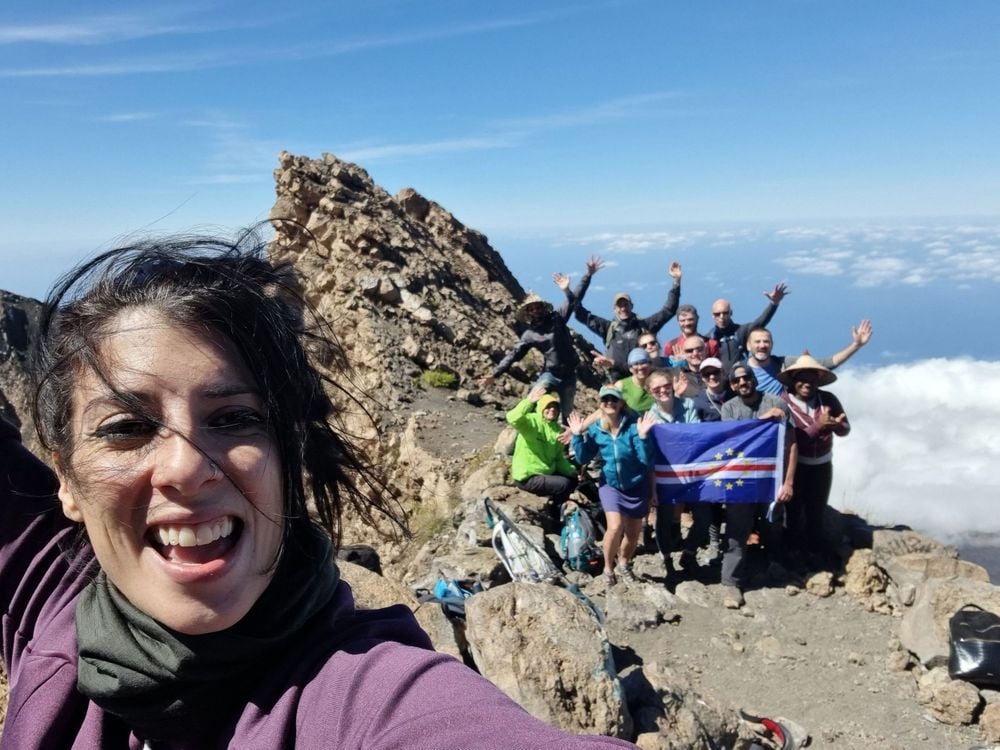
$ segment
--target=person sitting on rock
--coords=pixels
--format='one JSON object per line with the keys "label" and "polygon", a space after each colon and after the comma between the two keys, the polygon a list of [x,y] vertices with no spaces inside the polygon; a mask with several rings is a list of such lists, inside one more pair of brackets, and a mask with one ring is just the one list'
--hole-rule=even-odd
{"label": "person sitting on rock", "polygon": [[[772,355],[773,345],[772,333],[767,329],[760,326],[750,331],[747,344],[749,352],[747,363],[752,369],[757,382],[757,388],[763,392],[778,395],[784,392],[785,386],[778,378],[778,374],[785,368],[794,364],[797,358],[793,355],[787,356]],[[857,327],[852,328],[852,342],[832,356],[819,359],[819,364],[831,370],[842,364],[870,341],[872,334],[872,327],[869,320],[863,319]]]}
{"label": "person sitting on rock", "polygon": [[601,420],[587,427],[582,416],[577,411],[570,414],[568,421],[572,436],[572,448],[578,462],[585,465],[599,452],[604,461],[601,471],[598,494],[606,517],[606,529],[603,542],[605,581],[614,586],[619,577],[627,582],[637,581],[630,563],[640,540],[643,521],[647,514],[650,490],[649,474],[652,468],[651,452],[646,439],[655,419],[647,414],[639,418],[625,407],[621,391],[607,384],[599,391]]}
{"label": "person sitting on rock", "polygon": [[793,498],[786,506],[787,522],[786,547],[792,555],[802,554],[808,567],[826,568],[837,559],[826,543],[823,531],[824,516],[832,483],[832,452],[834,435],[844,438],[851,430],[843,408],[836,395],[819,389],[836,381],[837,376],[805,352],[795,363],[779,373],[778,378],[789,390],[781,397],[790,407],[798,452],[798,462],[794,480]]}
{"label": "person sitting on rock", "polygon": [[[490,386],[497,377],[508,371],[513,364],[525,356],[530,349],[536,349],[542,353],[544,359],[543,370],[534,384],[556,392],[559,396],[561,412],[564,416],[572,410],[577,385],[576,370],[579,360],[568,328],[567,322],[586,290],[587,284],[581,282],[575,292],[570,290],[568,278],[557,272],[552,278],[567,296],[566,302],[555,311],[551,304],[536,294],[529,291],[516,312],[515,318],[526,326],[518,342],[496,366],[491,374],[481,378],[477,381],[480,386]],[[601,265],[599,258],[594,258],[588,264],[588,269],[593,263],[598,269]]]}
{"label": "person sitting on rock", "polygon": [[[726,516],[726,537],[723,554],[721,579],[724,607],[736,610],[744,604],[743,591],[750,577],[745,552],[750,535],[758,528],[766,548],[775,549],[781,541],[777,537],[778,513],[772,522],[766,519],[768,503],[727,503]],[[737,396],[724,403],[721,416],[722,421],[754,419],[769,419],[786,422],[784,454],[784,476],[776,497],[778,503],[783,505],[792,500],[797,454],[789,407],[781,398],[758,390],[753,368],[741,363],[733,367],[729,381]]]}
{"label": "person sitting on rock", "polygon": [[511,470],[515,485],[519,488],[532,494],[549,497],[557,507],[567,500],[576,485],[577,469],[567,458],[564,446],[559,438],[563,431],[559,421],[560,402],[558,397],[545,391],[544,386],[535,386],[527,397],[506,414],[507,422],[519,433],[515,443]]}
{"label": "person sitting on rock", "polygon": [[[680,571],[674,571],[670,554],[679,541],[681,504],[660,509],[657,502],[654,481],[649,519],[654,528],[658,548],[663,558],[668,581],[673,581],[681,571],[694,572],[697,565],[696,560],[697,547],[706,536],[711,516],[706,503],[690,503],[687,510],[692,514],[693,524],[683,544]],[[676,396],[674,390],[674,375],[670,370],[661,369],[652,371],[646,383],[655,403],[648,412],[658,424],[693,424],[701,421],[693,401],[688,398]]]}
{"label": "person sitting on rock", "polygon": [[[679,306],[676,317],[680,332],[679,336],[665,344],[663,353],[669,360],[670,366],[677,366],[686,359],[683,349],[687,338],[700,335],[697,330],[699,319],[698,312],[694,305],[685,303]],[[706,356],[717,356],[717,342],[707,336],[700,336],[704,339],[706,346]]]}
{"label": "person sitting on rock", "polygon": [[735,363],[742,360],[746,356],[748,335],[752,329],[768,325],[783,298],[789,293],[784,283],[777,283],[772,291],[763,293],[770,302],[759,317],[752,322],[744,324],[736,324],[732,318],[732,307],[729,301],[721,298],[715,301],[712,306],[712,314],[715,325],[708,333],[707,338],[717,342],[717,356],[722,362],[725,370],[730,370]]}
{"label": "person sitting on rock", "polygon": [[[609,379],[613,381],[630,375],[627,360],[629,352],[638,346],[640,331],[647,330],[655,334],[674,316],[679,303],[682,272],[681,265],[674,260],[668,270],[673,283],[663,307],[657,312],[645,318],[639,318],[634,314],[631,296],[624,292],[616,293],[613,299],[614,318],[610,320],[592,313],[581,304],[577,305],[575,315],[577,320],[599,336],[605,343],[605,355],[595,354],[595,365],[610,368]],[[600,267],[588,263],[587,271],[582,279],[577,296],[582,297],[593,275]]]}

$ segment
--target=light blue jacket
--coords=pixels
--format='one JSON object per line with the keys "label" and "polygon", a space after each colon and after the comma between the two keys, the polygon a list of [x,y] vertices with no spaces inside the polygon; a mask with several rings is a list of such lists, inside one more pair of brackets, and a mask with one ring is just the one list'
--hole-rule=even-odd
{"label": "light blue jacket", "polygon": [[617,436],[613,435],[602,427],[600,421],[591,425],[584,434],[573,436],[572,447],[578,463],[583,464],[589,462],[599,451],[604,461],[601,482],[629,494],[634,494],[637,486],[646,481],[652,468],[651,452],[646,439],[641,439],[638,434],[635,414],[625,411]]}

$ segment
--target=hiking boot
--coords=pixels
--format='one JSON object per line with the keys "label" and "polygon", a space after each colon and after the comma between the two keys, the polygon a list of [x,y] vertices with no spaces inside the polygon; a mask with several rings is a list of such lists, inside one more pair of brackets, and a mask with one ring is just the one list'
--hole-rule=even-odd
{"label": "hiking boot", "polygon": [[628,583],[636,583],[638,580],[634,573],[631,564],[624,564],[619,563],[615,569],[614,574],[616,575],[624,581]]}
{"label": "hiking boot", "polygon": [[618,581],[615,572],[605,570],[603,574],[604,579],[607,587],[609,588],[617,584]]}
{"label": "hiking boot", "polygon": [[740,608],[745,604],[745,600],[740,589],[734,586],[722,586],[722,603],[725,608],[735,610]]}

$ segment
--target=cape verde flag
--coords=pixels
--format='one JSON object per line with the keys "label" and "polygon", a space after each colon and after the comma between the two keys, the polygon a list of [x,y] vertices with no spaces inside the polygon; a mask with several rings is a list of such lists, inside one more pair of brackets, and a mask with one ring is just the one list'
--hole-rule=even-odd
{"label": "cape verde flag", "polygon": [[656,450],[654,459],[658,503],[715,502],[719,503],[772,502],[776,499],[783,475],[784,441],[785,423],[772,420],[753,419],[691,424],[656,424],[651,432]]}

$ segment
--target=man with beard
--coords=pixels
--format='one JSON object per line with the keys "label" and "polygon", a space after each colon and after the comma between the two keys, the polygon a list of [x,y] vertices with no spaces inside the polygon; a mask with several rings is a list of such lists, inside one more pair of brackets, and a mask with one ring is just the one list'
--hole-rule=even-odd
{"label": "man with beard", "polygon": [[[772,334],[766,328],[758,327],[750,332],[747,345],[749,352],[747,362],[751,367],[758,383],[757,388],[763,392],[778,395],[784,392],[785,387],[777,375],[785,368],[790,367],[798,359],[798,355],[778,356],[772,354],[773,346]],[[863,319],[858,326],[852,328],[852,341],[843,349],[831,356],[817,360],[822,366],[832,370],[845,362],[870,341],[872,334],[872,327],[869,320]]]}
{"label": "man with beard", "polygon": [[[780,526],[780,513],[776,512],[773,520],[767,519],[768,503],[726,503],[726,537],[722,561],[721,583],[723,588],[723,604],[726,608],[739,609],[744,603],[743,591],[749,579],[749,572],[745,552],[750,535],[757,530],[766,550],[780,543],[776,529],[771,525]],[[789,407],[782,399],[774,395],[758,391],[754,371],[745,364],[739,363],[731,370],[730,383],[736,395],[722,406],[722,421],[754,419],[768,419],[786,422],[784,453],[784,477],[777,494],[777,502],[782,505],[792,500],[797,460],[797,450]]]}
{"label": "man with beard", "polygon": [[[612,382],[630,376],[627,360],[629,353],[637,347],[640,334],[645,329],[655,334],[674,316],[679,304],[682,271],[680,263],[673,261],[669,268],[669,274],[673,281],[670,291],[662,308],[648,317],[639,318],[634,314],[631,296],[624,292],[617,293],[613,299],[614,318],[610,320],[594,314],[580,304],[576,306],[575,318],[605,341],[606,353],[595,357],[595,365],[610,367],[609,378]],[[588,263],[586,272],[577,291],[577,299],[582,299],[593,275],[603,264]]]}
{"label": "man with beard", "polygon": [[769,299],[769,304],[758,318],[747,324],[736,324],[732,318],[732,306],[727,299],[717,299],[712,306],[712,314],[715,325],[707,334],[707,338],[717,343],[716,353],[708,356],[717,356],[722,362],[725,370],[729,370],[734,364],[742,359],[746,353],[747,338],[750,331],[756,328],[766,326],[774,315],[781,301],[788,292],[785,283],[777,283],[772,291],[762,293]]}

